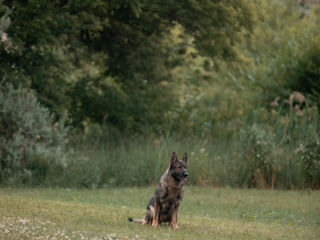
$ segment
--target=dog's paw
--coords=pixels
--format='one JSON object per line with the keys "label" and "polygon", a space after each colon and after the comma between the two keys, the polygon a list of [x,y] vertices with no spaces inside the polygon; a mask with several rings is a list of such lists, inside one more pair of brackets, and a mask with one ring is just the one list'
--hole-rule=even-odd
{"label": "dog's paw", "polygon": [[158,227],[158,222],[157,221],[153,221],[152,223],[152,227],[156,227],[154,228]]}

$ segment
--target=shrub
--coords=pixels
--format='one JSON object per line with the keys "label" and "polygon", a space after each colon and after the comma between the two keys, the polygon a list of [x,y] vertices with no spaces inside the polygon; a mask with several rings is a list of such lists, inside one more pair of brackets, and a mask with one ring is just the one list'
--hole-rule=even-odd
{"label": "shrub", "polygon": [[62,167],[66,167],[66,158],[67,130],[61,121],[55,122],[54,118],[46,108],[40,105],[35,96],[31,91],[21,88],[15,88],[9,84],[0,86],[0,183],[34,183],[38,184],[44,182],[53,166],[58,165]]}

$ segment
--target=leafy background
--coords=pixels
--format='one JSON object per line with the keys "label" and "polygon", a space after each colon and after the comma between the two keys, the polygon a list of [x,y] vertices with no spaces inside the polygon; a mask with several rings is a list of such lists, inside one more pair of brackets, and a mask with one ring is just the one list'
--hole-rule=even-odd
{"label": "leafy background", "polygon": [[139,0],[105,1],[98,0],[68,1],[63,0],[49,1],[10,1],[0,0],[0,79],[1,85],[0,100],[0,183],[6,185],[40,185],[82,187],[89,188],[126,185],[146,185],[156,182],[166,167],[171,151],[188,152],[190,157],[190,184],[242,187],[283,188],[320,188],[319,96],[320,92],[320,15],[319,1],[274,0],[270,1],[228,0],[151,1]]}

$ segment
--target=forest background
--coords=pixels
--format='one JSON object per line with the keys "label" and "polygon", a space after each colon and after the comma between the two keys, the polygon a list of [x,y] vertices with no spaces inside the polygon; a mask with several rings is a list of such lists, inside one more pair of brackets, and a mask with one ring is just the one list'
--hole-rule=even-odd
{"label": "forest background", "polygon": [[11,186],[52,186],[93,188],[115,186],[149,185],[156,182],[168,164],[170,154],[174,151],[181,155],[187,151],[190,159],[190,177],[187,184],[222,186],[294,189],[320,187],[320,121],[319,117],[320,97],[320,1],[270,0],[190,0],[180,1],[112,0],[108,1],[96,0],[69,1],[65,0],[13,1],[0,0],[0,184]]}

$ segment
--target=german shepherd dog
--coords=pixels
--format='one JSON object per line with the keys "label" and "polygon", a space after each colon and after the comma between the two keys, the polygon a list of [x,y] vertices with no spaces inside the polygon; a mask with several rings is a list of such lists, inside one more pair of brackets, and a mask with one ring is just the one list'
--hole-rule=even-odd
{"label": "german shepherd dog", "polygon": [[152,227],[157,227],[159,223],[167,222],[171,223],[174,229],[178,229],[177,220],[177,215],[179,207],[183,197],[184,189],[184,184],[188,176],[187,167],[188,160],[187,157],[187,153],[183,154],[182,160],[178,160],[177,154],[173,151],[168,169],[165,172],[162,176],[155,190],[153,197],[151,198],[147,207],[147,213],[143,219],[139,219],[127,218],[131,222],[138,222],[144,224],[152,223]]}

